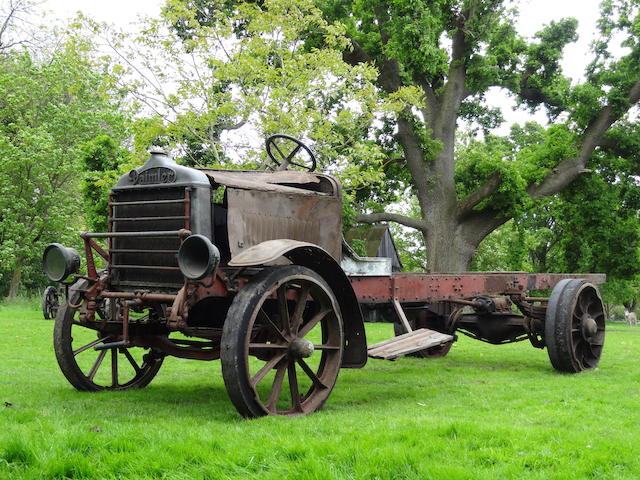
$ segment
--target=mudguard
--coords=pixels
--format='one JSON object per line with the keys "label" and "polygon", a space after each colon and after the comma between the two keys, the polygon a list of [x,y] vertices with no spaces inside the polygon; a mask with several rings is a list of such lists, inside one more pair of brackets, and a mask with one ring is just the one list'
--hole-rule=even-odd
{"label": "mudguard", "polygon": [[343,319],[345,339],[345,348],[342,364],[342,368],[361,368],[367,363],[367,346],[363,318],[357,298],[348,278],[336,260],[328,253],[318,246],[311,243],[287,239],[279,239],[266,241],[251,247],[231,259],[228,266],[243,267],[267,265],[282,257],[288,258],[293,264],[307,267],[319,274],[330,286],[339,303]]}

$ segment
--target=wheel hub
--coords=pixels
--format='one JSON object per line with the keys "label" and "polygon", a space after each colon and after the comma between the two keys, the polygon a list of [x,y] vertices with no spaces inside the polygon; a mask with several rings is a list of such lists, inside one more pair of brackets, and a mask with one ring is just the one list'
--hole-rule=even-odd
{"label": "wheel hub", "polygon": [[598,329],[597,324],[594,318],[585,315],[582,321],[582,333],[584,338],[588,340],[594,337],[597,333]]}
{"label": "wheel hub", "polygon": [[301,338],[297,338],[290,343],[290,351],[295,357],[302,358],[307,358],[311,356],[314,352],[314,347],[313,343],[308,340]]}

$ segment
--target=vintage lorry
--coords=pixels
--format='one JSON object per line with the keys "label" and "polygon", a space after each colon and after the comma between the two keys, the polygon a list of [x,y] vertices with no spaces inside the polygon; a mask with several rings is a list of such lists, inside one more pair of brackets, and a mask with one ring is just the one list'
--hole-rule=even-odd
{"label": "vintage lorry", "polygon": [[[87,273],[80,274],[80,257],[75,250],[56,243],[48,245],[43,256],[43,269],[52,282],[61,282],[66,292],[57,311],[54,329],[55,354],[62,373],[75,388],[85,391],[118,390],[144,387],[156,376],[166,355],[197,360],[221,360],[223,380],[231,400],[243,417],[308,414],[320,409],[330,395],[341,368],[363,368],[368,357],[389,359],[408,354],[427,358],[446,355],[459,332],[496,345],[528,339],[534,347],[547,348],[552,365],[559,371],[576,373],[597,366],[604,345],[605,315],[596,284],[605,280],[603,275],[530,274],[522,272],[467,273],[463,274],[392,273],[388,258],[360,258],[342,241],[342,193],[336,178],[315,172],[316,161],[312,150],[300,141],[285,135],[274,135],[267,139],[266,150],[273,164],[272,171],[241,171],[196,169],[178,165],[160,149],[151,150],[148,162],[121,178],[110,194],[108,232],[82,234]],[[363,317],[375,311],[396,322],[396,337],[367,347]],[[552,288],[550,297],[531,296],[530,292]]]}

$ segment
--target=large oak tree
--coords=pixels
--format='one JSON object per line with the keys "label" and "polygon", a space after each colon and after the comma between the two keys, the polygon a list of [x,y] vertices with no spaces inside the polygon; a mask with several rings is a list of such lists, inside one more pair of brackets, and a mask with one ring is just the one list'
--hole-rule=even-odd
{"label": "large oak tree", "polygon": [[[508,9],[508,2],[493,0],[465,0],[370,2],[346,1],[322,2],[327,18],[343,20],[352,46],[344,55],[344,60],[354,65],[363,62],[376,64],[379,72],[377,83],[383,92],[391,94],[406,86],[416,87],[422,92],[424,101],[409,106],[396,117],[392,148],[411,175],[411,183],[419,205],[420,219],[384,212],[359,215],[358,220],[363,222],[394,221],[419,230],[424,235],[430,271],[461,271],[467,269],[480,242],[492,231],[513,217],[516,208],[562,191],[587,171],[595,151],[610,144],[608,133],[619,121],[627,118],[629,110],[640,99],[639,3],[635,0],[603,2],[599,24],[600,38],[594,45],[593,57],[586,66],[584,82],[574,85],[563,75],[560,65],[563,47],[576,39],[576,21],[572,19],[552,22],[541,30],[532,41],[527,41],[515,31],[515,13]],[[491,112],[481,100],[492,86],[509,91],[523,108],[545,108],[553,122],[540,143],[504,158],[479,158],[464,165],[456,165],[456,131],[461,120],[491,121]],[[618,40],[622,41],[624,54],[616,58],[608,48]]]}
{"label": "large oak tree", "polygon": [[[243,122],[261,116],[253,125],[260,134],[284,128],[313,140],[317,148],[339,163],[340,157],[367,169],[368,153],[384,177],[369,187],[359,184],[351,193],[360,211],[349,219],[365,223],[395,222],[420,231],[426,247],[428,268],[432,271],[462,271],[468,269],[480,243],[492,231],[537,202],[562,191],[595,166],[592,160],[597,152],[610,147],[618,124],[634,125],[633,107],[640,97],[639,0],[605,0],[598,26],[599,34],[590,59],[585,59],[585,78],[577,84],[563,74],[561,63],[564,46],[576,40],[576,19],[563,19],[542,27],[531,40],[517,32],[515,4],[504,0],[365,1],[355,0],[297,0],[284,4],[279,0],[251,1],[169,0],[163,17],[180,41],[180,55],[190,54],[222,33],[236,38],[219,44],[221,48],[238,47],[240,55],[221,60],[212,53],[207,72],[226,72],[226,78],[214,73],[216,87],[223,84],[228,101],[221,110],[210,105],[203,116],[192,109],[183,117],[191,130],[201,118],[229,111],[228,105],[244,105]],[[505,90],[522,110],[545,110],[551,121],[535,141],[521,149],[486,151],[460,159],[456,151],[459,127],[463,121],[487,130],[501,123],[501,111],[489,107],[483,99],[491,88]],[[323,96],[313,77],[322,71],[307,63],[308,77],[299,59],[323,59],[324,82],[328,71],[351,73],[331,60],[326,51],[341,48],[343,61],[352,67],[375,66],[377,100],[366,99],[364,121],[353,116],[352,102],[336,102],[333,94]],[[415,215],[397,213],[388,206],[407,199],[407,193],[415,199]],[[203,98],[216,98],[220,91],[203,89]],[[289,44],[276,41],[294,30],[295,36]],[[345,82],[338,73],[335,83]],[[244,91],[254,92],[243,100]],[[199,74],[190,85],[199,84]],[[235,76],[229,78],[229,64]],[[610,46],[623,45],[612,52]],[[320,8],[321,20],[314,8]]]}

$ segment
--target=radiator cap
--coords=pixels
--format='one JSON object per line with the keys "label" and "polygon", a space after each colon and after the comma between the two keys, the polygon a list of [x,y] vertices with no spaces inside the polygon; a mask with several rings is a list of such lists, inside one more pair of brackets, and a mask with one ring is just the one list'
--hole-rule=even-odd
{"label": "radiator cap", "polygon": [[149,154],[154,155],[152,154],[157,154],[168,155],[166,151],[163,147],[159,146],[151,146],[148,151]]}

